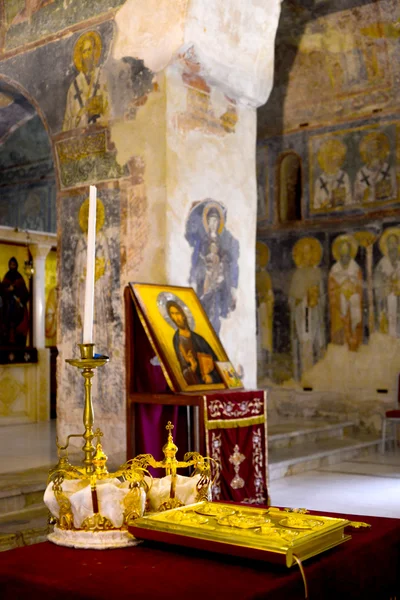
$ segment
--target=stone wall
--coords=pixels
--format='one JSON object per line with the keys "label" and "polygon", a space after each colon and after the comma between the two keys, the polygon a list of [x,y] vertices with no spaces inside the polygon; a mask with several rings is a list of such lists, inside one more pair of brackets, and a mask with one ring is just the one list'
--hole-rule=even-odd
{"label": "stone wall", "polygon": [[[59,307],[58,428],[61,439],[74,430],[81,430],[83,387],[81,379],[64,360],[76,354],[82,326],[82,291],[86,243],[88,185],[98,185],[98,223],[96,265],[95,341],[98,351],[110,355],[110,363],[96,376],[95,395],[96,423],[106,432],[108,452],[123,453],[125,446],[125,401],[123,289],[131,280],[195,286],[234,364],[242,367],[247,385],[255,385],[255,265],[256,194],[255,171],[256,107],[266,101],[272,86],[274,38],[280,9],[279,0],[268,3],[268,10],[260,0],[219,2],[204,3],[198,0],[101,1],[50,0],[44,3],[21,1],[7,7],[1,30],[0,78],[25,95],[37,109],[50,137],[54,161],[56,165],[60,302]],[[219,224],[214,241],[222,268],[214,284],[219,288],[206,298],[199,273],[205,267],[198,252],[199,244],[208,252],[211,213]]]}
{"label": "stone wall", "polygon": [[[395,402],[400,362],[397,357],[400,341],[400,233],[398,213],[400,199],[399,132],[400,123],[397,113],[400,102],[399,75],[399,5],[393,2],[360,3],[355,9],[350,2],[320,4],[312,9],[295,0],[283,4],[276,49],[275,84],[269,102],[259,112],[258,167],[258,353],[259,383],[307,391],[323,404],[323,394],[339,394],[342,405],[335,404],[338,414],[366,412],[381,412]],[[366,416],[378,429],[380,421]]]}

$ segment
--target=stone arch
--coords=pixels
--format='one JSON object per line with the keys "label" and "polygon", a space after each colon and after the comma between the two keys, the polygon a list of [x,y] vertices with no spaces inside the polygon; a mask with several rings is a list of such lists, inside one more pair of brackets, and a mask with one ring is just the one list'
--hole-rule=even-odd
{"label": "stone arch", "polygon": [[15,91],[24,96],[35,109],[48,135],[54,167],[57,192],[57,194],[59,193],[61,188],[60,183],[60,175],[58,162],[56,156],[56,152],[51,130],[46,117],[39,103],[34,96],[29,93],[25,87],[15,80],[1,73],[0,74],[0,91],[6,92],[8,87],[10,92]]}
{"label": "stone arch", "polygon": [[301,157],[294,151],[290,150],[284,152],[279,156],[277,166],[277,188],[276,215],[279,223],[285,223],[294,221],[298,221],[302,219],[302,206],[303,184],[302,168]]}

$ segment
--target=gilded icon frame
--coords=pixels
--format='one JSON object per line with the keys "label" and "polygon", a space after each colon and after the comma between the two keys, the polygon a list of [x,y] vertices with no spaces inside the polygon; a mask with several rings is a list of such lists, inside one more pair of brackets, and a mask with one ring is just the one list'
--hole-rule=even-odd
{"label": "gilded icon frame", "polygon": [[[194,392],[226,389],[227,387],[217,368],[216,362],[228,362],[229,359],[196,294],[192,287],[170,286],[154,284],[130,283],[131,293],[141,322],[160,364],[169,386],[174,392]],[[181,325],[180,329],[173,319],[178,319]],[[182,335],[190,329],[191,336]]]}

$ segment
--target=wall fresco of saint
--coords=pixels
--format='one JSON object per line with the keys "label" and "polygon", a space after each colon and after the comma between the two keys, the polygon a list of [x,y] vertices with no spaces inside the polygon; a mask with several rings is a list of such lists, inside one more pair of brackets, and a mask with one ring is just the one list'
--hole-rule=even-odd
{"label": "wall fresco of saint", "polygon": [[268,135],[296,130],[305,125],[319,125],[339,122],[370,115],[372,110],[387,110],[396,106],[399,89],[400,5],[392,0],[369,2],[357,2],[357,6],[349,0],[338,3],[313,3],[312,8],[299,0],[292,0],[282,5],[282,14],[277,38],[275,68],[276,73],[274,90],[265,108],[260,110],[260,129]]}
{"label": "wall fresco of saint", "polygon": [[400,224],[394,222],[384,226],[377,221],[366,226],[323,232],[281,233],[271,232],[262,236],[257,245],[258,364],[260,377],[281,383],[292,379],[304,383],[308,372],[324,358],[329,347],[344,348],[352,354],[363,352],[377,333],[382,344],[386,338],[389,352],[391,340],[400,339]]}

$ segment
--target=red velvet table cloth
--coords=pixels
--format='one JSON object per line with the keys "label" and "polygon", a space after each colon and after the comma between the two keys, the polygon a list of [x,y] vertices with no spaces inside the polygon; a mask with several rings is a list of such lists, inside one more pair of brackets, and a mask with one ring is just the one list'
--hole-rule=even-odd
{"label": "red velvet table cloth", "polygon": [[[135,599],[139,600],[187,600],[221,599],[244,600],[295,600],[304,598],[304,588],[298,568],[287,569],[260,562],[255,563],[240,559],[184,549],[147,546],[143,544],[132,548],[105,551],[68,549],[47,543],[7,551],[0,554],[0,600],[18,600],[25,598],[32,600],[104,600],[112,598],[119,600]],[[310,600],[356,599],[387,600],[396,595],[400,599],[400,520],[371,517],[349,516],[351,520],[370,522],[371,530],[352,530],[353,539],[330,551],[304,562]]]}

